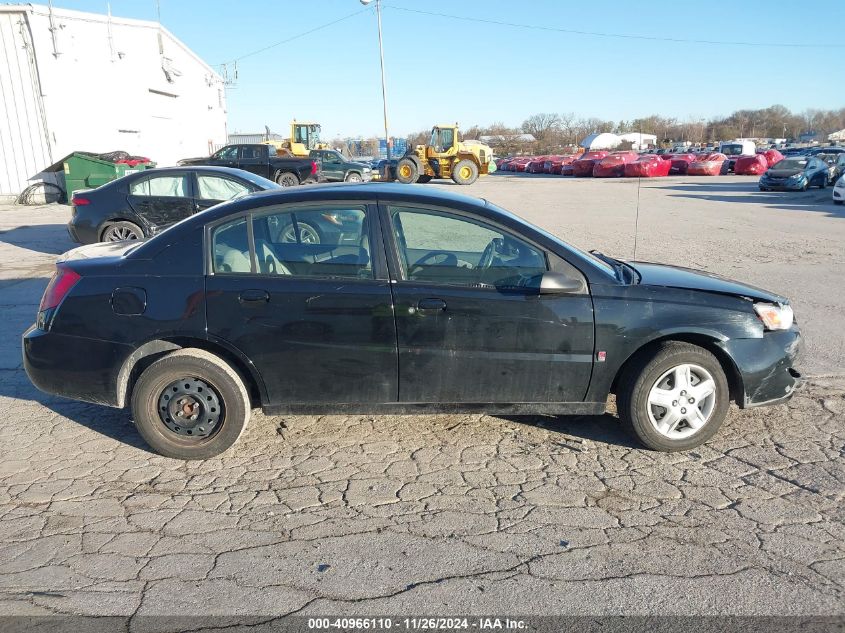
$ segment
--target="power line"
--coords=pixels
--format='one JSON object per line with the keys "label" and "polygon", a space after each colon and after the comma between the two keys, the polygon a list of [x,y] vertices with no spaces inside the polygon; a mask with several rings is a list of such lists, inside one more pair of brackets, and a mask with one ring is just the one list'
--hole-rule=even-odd
{"label": "power line", "polygon": [[812,48],[835,49],[845,48],[845,44],[811,44],[789,43],[774,43],[706,40],[664,37],[587,31],[537,25],[514,23],[475,17],[461,16],[401,7],[394,5],[384,5],[389,9],[443,18],[518,28],[596,37],[640,40],[690,44],[697,44],[770,48]]}
{"label": "power line", "polygon": [[230,64],[261,53],[290,42],[301,38],[305,36],[324,29],[341,22],[366,12],[372,10],[372,7],[368,6],[363,9],[349,14],[332,21],[318,26],[293,36],[268,45],[218,65]]}

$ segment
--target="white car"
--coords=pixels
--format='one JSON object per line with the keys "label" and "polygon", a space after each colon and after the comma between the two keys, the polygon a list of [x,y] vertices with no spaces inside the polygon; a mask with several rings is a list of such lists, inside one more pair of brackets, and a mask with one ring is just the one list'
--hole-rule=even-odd
{"label": "white car", "polygon": [[842,175],[837,181],[834,186],[833,191],[832,198],[834,203],[840,205],[845,201],[845,175]]}

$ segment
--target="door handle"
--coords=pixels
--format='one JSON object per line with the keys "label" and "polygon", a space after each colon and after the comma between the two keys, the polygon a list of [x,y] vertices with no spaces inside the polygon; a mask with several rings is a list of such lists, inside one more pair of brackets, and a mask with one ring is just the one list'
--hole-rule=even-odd
{"label": "door handle", "polygon": [[437,298],[420,299],[417,305],[417,309],[422,312],[437,312],[446,311],[447,305],[444,300]]}
{"label": "door handle", "polygon": [[249,289],[241,292],[239,296],[239,301],[242,303],[250,303],[269,302],[270,297],[268,292],[264,290],[254,289]]}

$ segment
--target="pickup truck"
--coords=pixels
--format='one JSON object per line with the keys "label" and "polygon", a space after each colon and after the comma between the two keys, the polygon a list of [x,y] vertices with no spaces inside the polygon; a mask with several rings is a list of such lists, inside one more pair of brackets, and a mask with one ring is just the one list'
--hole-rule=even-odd
{"label": "pickup truck", "polygon": [[331,182],[359,182],[372,180],[372,169],[363,163],[348,161],[337,150],[322,149],[310,151],[310,157],[320,164],[321,180]]}
{"label": "pickup truck", "polygon": [[319,179],[319,167],[317,162],[311,158],[302,158],[278,156],[272,146],[264,144],[236,144],[225,146],[208,157],[184,159],[178,162],[179,166],[196,165],[221,166],[242,169],[274,181],[282,186],[293,186]]}

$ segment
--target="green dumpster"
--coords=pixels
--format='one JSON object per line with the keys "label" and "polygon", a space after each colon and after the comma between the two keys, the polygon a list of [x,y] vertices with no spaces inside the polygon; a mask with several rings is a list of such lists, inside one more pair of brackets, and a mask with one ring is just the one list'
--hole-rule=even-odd
{"label": "green dumpster", "polygon": [[72,197],[74,192],[78,190],[95,188],[128,174],[154,167],[155,163],[141,163],[133,167],[123,163],[116,163],[100,159],[95,156],[81,152],[74,152],[65,158],[63,164],[65,178],[66,194],[69,201]]}

